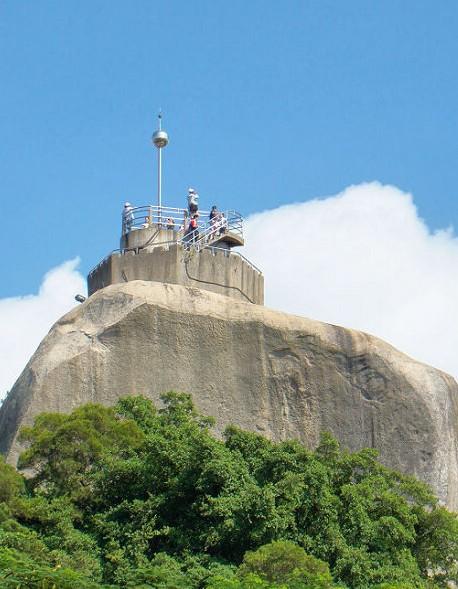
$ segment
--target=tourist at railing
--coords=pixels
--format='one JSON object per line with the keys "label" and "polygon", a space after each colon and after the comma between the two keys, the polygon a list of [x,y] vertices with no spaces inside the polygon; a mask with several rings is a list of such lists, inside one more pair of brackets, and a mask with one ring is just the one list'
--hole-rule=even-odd
{"label": "tourist at railing", "polygon": [[198,222],[199,218],[199,214],[197,211],[192,217],[190,222],[190,226],[192,229],[193,234],[193,238],[192,241],[197,241],[199,235],[199,231],[198,226],[199,228]]}
{"label": "tourist at railing", "polygon": [[197,192],[192,188],[188,188],[188,208],[191,215],[197,212],[198,210],[198,206],[199,196]]}
{"label": "tourist at railing", "polygon": [[220,223],[220,227],[219,231],[220,235],[226,233],[228,226],[228,221],[224,213],[221,213]]}
{"label": "tourist at railing", "polygon": [[188,226],[185,232],[185,237],[184,235],[183,241],[187,244],[195,243],[199,238],[199,233],[198,222],[199,212],[193,214],[191,218]]}
{"label": "tourist at railing", "polygon": [[216,205],[213,205],[209,214],[209,216],[210,222],[216,220],[216,219],[220,213],[219,212]]}
{"label": "tourist at railing", "polygon": [[220,218],[220,214],[218,210],[216,205],[213,205],[209,214],[209,225],[211,230],[209,236],[208,235],[209,240],[213,238],[217,230],[219,218]]}
{"label": "tourist at railing", "polygon": [[131,230],[134,220],[134,215],[133,211],[134,207],[129,202],[125,202],[125,203],[123,211],[123,217],[125,225],[126,232],[129,232]]}

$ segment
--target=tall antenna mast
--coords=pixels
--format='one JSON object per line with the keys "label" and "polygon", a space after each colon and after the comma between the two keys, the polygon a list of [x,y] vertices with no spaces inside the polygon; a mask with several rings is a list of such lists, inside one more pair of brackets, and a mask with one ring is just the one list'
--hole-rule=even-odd
{"label": "tall antenna mast", "polygon": [[158,150],[158,186],[157,193],[158,219],[158,223],[161,224],[162,220],[162,153],[162,149],[167,145],[169,140],[166,132],[162,130],[162,113],[160,109],[158,116],[158,130],[155,131],[152,137],[152,141]]}

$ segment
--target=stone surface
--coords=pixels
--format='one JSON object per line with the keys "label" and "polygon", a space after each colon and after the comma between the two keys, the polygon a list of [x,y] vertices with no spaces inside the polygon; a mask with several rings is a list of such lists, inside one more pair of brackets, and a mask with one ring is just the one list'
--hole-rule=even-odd
{"label": "stone surface", "polygon": [[278,440],[297,437],[314,447],[322,430],[331,431],[344,445],[352,450],[367,446],[377,447],[384,463],[417,476],[432,485],[438,496],[452,508],[458,508],[457,436],[458,432],[458,385],[451,376],[413,360],[379,339],[363,333],[275,311],[195,288],[160,283],[135,281],[108,287],[99,291],[56,323],[29,362],[0,410],[0,449],[14,464],[20,450],[16,437],[21,424],[30,424],[38,413],[44,411],[68,412],[80,404],[90,401],[112,405],[120,395],[143,394],[157,401],[160,393],[169,390],[191,392],[200,411],[215,416],[219,432],[230,422]]}

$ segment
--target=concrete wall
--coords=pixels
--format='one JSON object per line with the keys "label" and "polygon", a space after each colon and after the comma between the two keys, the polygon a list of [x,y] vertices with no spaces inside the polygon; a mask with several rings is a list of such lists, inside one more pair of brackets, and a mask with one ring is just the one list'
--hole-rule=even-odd
{"label": "concrete wall", "polygon": [[208,248],[190,255],[180,244],[172,244],[168,246],[157,246],[152,249],[143,249],[136,253],[132,251],[122,254],[114,253],[98,265],[88,276],[88,290],[90,294],[106,286],[136,280],[142,280],[192,286],[241,300],[263,305],[264,301],[264,280],[263,275],[237,254]]}
{"label": "concrete wall", "polygon": [[145,228],[135,229],[122,236],[120,242],[120,249],[131,249],[148,247],[150,245],[154,246],[159,243],[174,242],[183,235],[183,231],[173,230],[168,230],[155,224]]}

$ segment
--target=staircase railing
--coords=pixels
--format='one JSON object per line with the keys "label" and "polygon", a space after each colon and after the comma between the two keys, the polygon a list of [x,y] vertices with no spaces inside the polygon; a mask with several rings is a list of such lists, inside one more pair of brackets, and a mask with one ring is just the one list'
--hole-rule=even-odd
{"label": "staircase railing", "polygon": [[205,248],[210,246],[215,243],[222,240],[224,234],[231,233],[236,235],[243,239],[243,221],[241,215],[235,211],[218,212],[217,216],[206,223],[198,222],[198,227],[193,230],[188,228],[180,241],[188,249],[193,249],[198,252]]}

